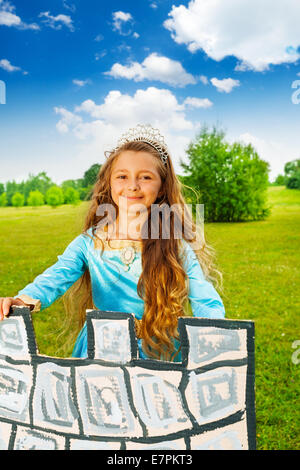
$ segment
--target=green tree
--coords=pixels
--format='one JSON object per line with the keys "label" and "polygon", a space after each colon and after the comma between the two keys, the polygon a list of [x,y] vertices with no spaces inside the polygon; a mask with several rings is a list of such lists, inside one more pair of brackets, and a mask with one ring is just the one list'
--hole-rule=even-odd
{"label": "green tree", "polygon": [[284,175],[279,174],[276,178],[272,184],[275,186],[284,186],[286,181],[286,179]]}
{"label": "green tree", "polygon": [[28,179],[23,183],[24,185],[24,195],[27,200],[31,191],[38,191],[44,195],[44,197],[46,193],[49,188],[54,185],[50,177],[47,176],[46,172],[41,172],[36,175],[30,174],[29,175]]}
{"label": "green tree", "polygon": [[25,200],[24,195],[18,192],[16,192],[12,197],[12,205],[15,207],[22,207],[24,206],[24,202]]}
{"label": "green tree", "polygon": [[84,174],[82,185],[85,188],[90,187],[88,186],[94,185],[97,179],[98,174],[100,170],[101,166],[100,164],[93,164]]}
{"label": "green tree", "polygon": [[286,163],[284,169],[286,180],[286,184],[287,188],[292,189],[300,189],[300,159],[297,159],[290,162]]}
{"label": "green tree", "polygon": [[75,189],[72,187],[67,187],[64,191],[64,202],[67,204],[71,204],[75,205],[79,203],[80,201],[79,192]]}
{"label": "green tree", "polygon": [[4,184],[0,183],[0,195],[1,195],[5,192],[5,188]]}
{"label": "green tree", "polygon": [[4,207],[7,206],[8,203],[6,194],[5,192],[1,194],[0,197],[0,207]]}
{"label": "green tree", "polygon": [[46,200],[47,204],[54,208],[64,203],[64,198],[62,189],[59,187],[54,185],[48,189],[46,193]]}
{"label": "green tree", "polygon": [[181,179],[184,184],[195,189],[198,196],[196,199],[193,192],[184,191],[191,202],[204,204],[204,212],[205,220],[218,222],[256,220],[263,219],[269,214],[269,210],[266,206],[266,192],[268,185],[268,175],[269,167],[268,163],[260,159],[256,151],[251,145],[247,145],[237,142],[230,144],[225,141],[225,133],[215,127],[210,131],[205,125],[190,144],[187,150],[188,163],[180,162],[185,174]]}
{"label": "green tree", "polygon": [[39,191],[38,190],[34,191],[31,191],[29,194],[27,201],[27,205],[30,206],[35,207],[39,206],[44,205],[44,198],[43,194]]}

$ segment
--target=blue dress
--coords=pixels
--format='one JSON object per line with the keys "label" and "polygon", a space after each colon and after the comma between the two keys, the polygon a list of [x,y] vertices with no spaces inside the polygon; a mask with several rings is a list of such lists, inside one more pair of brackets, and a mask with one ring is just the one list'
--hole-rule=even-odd
{"label": "blue dress", "polygon": [[[87,231],[90,236],[82,234],[77,237],[71,242],[62,255],[58,256],[58,261],[46,270],[16,295],[27,303],[31,303],[35,305],[34,311],[45,309],[61,296],[81,277],[88,267],[91,279],[93,301],[96,308],[105,311],[115,311],[133,313],[138,320],[142,319],[144,308],[144,303],[137,293],[137,284],[142,271],[141,258],[142,241],[120,240],[103,241],[105,249],[101,255],[102,243],[96,238],[92,238],[92,228]],[[188,295],[194,316],[210,318],[223,318],[225,314],[224,306],[220,297],[212,285],[204,277],[203,272],[194,251],[188,243],[182,240],[182,245],[184,250],[183,265],[187,275],[188,287]],[[87,332],[85,323],[77,338],[72,355],[74,357],[87,357]],[[128,246],[133,246],[136,255],[128,268],[121,259],[121,251]],[[141,349],[141,340],[138,340],[140,358],[147,358]],[[174,361],[182,360],[179,353]]]}

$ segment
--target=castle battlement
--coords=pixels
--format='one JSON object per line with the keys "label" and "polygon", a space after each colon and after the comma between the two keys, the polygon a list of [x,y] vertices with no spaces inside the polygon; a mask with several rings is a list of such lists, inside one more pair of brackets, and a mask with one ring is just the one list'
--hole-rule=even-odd
{"label": "castle battlement", "polygon": [[180,318],[178,324],[181,346],[182,362],[178,363],[139,359],[133,314],[115,312],[87,311],[88,359],[58,358],[39,355],[29,309],[25,308],[14,308],[12,315],[0,323],[0,449],[93,449],[126,450],[161,449],[167,450],[220,449],[255,449],[254,358],[254,323],[249,321],[217,320],[190,317]]}

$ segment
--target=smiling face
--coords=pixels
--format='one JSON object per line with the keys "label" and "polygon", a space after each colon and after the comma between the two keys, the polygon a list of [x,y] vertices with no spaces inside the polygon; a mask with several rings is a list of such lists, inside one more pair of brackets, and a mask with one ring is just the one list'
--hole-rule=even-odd
{"label": "smiling face", "polygon": [[156,200],[160,192],[161,184],[161,178],[158,169],[157,159],[148,152],[126,150],[121,153],[113,164],[112,169],[110,182],[112,199],[119,208],[126,207],[130,210],[130,206],[134,204],[141,204],[148,209]]}

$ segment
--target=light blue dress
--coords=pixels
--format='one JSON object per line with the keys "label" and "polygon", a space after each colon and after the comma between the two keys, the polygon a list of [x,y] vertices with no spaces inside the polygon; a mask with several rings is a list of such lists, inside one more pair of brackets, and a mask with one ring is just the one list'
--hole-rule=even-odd
{"label": "light blue dress", "polygon": [[[114,248],[114,244],[117,240],[111,242],[112,248],[106,244],[103,254],[99,245],[89,236],[81,234],[72,241],[62,255],[58,256],[58,261],[47,269],[32,282],[19,292],[16,297],[25,295],[33,299],[40,299],[42,310],[50,306],[54,301],[60,297],[78,280],[88,267],[90,273],[92,288],[93,301],[96,308],[103,311],[113,311],[133,313],[137,319],[142,319],[144,308],[144,303],[137,293],[137,284],[142,271],[141,258],[141,242],[135,242],[122,240],[122,246],[126,244],[137,247],[135,257],[128,270],[124,269],[124,264],[121,259],[121,248]],[[188,295],[194,316],[210,318],[223,318],[225,314],[224,306],[220,297],[212,285],[204,277],[202,270],[194,252],[189,244],[183,240],[184,253],[183,264],[188,280]],[[87,357],[87,331],[85,323],[77,338],[72,355],[74,357]],[[138,340],[140,358],[147,358],[141,349],[141,340]],[[174,361],[182,361],[179,353]],[[86,232],[92,236],[92,228]]]}

